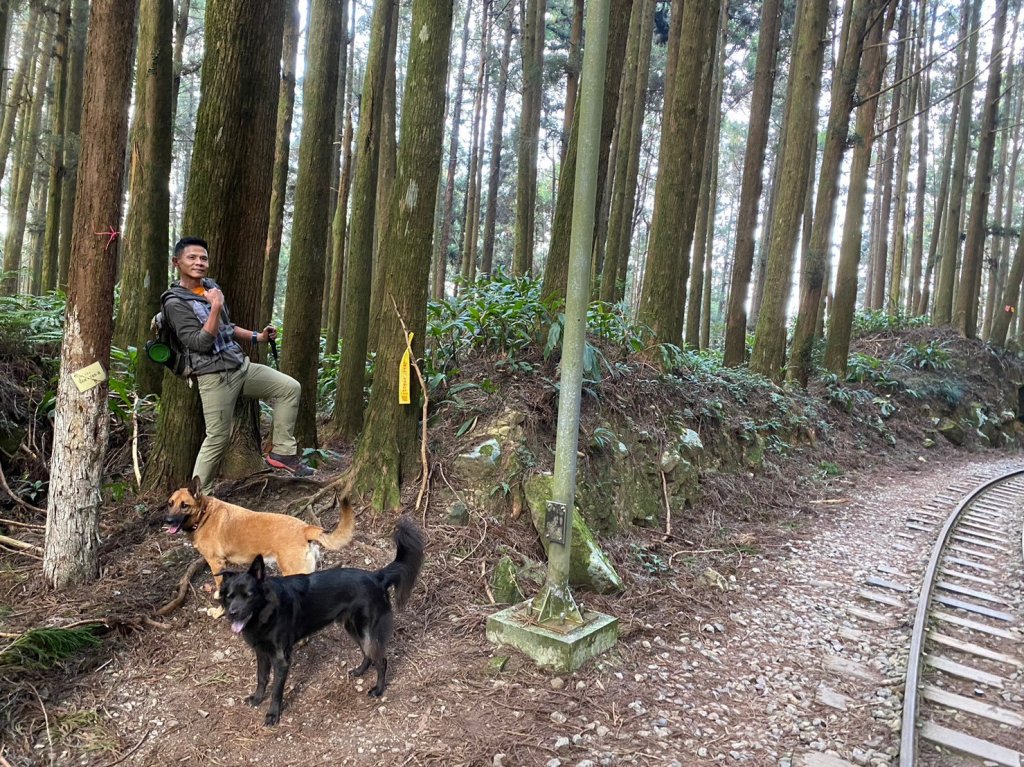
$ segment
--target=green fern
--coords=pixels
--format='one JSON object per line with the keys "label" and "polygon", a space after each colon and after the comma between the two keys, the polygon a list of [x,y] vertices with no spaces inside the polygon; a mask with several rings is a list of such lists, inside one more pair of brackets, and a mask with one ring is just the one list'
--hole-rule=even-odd
{"label": "green fern", "polygon": [[102,642],[99,636],[100,624],[90,624],[71,628],[34,628],[23,633],[0,651],[0,671],[15,671],[46,670],[52,668],[83,650],[97,646]]}

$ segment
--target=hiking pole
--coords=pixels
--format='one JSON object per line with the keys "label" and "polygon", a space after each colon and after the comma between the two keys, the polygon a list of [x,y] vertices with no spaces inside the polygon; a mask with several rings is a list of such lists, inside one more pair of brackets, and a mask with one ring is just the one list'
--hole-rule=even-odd
{"label": "hiking pole", "polygon": [[279,369],[280,367],[278,352],[276,343],[276,339],[270,338],[268,342],[271,354],[275,364],[275,368]]}

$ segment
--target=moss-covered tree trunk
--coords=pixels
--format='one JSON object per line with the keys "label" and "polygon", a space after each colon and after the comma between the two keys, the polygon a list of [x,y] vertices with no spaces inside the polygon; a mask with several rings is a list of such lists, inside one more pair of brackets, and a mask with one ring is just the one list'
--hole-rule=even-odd
{"label": "moss-covered tree trunk", "polygon": [[675,74],[666,84],[666,98],[659,153],[659,165],[647,258],[638,315],[641,322],[651,328],[659,341],[678,344],[682,337],[685,295],[689,266],[689,250],[692,240],[705,143],[707,110],[701,104],[702,94],[711,90],[704,87],[703,77],[712,70],[719,10],[718,0],[688,0],[683,6],[677,60],[671,65]]}
{"label": "moss-covered tree trunk", "polygon": [[[343,289],[346,264],[348,236],[348,207],[350,196],[354,160],[352,148],[354,129],[352,115],[354,102],[352,87],[354,65],[347,68],[345,124],[342,140],[342,170],[339,182],[339,192],[332,220],[331,237],[332,258],[331,287],[332,300],[328,318],[326,337],[326,354],[337,354],[340,328],[340,322],[343,305]],[[354,59],[354,29],[350,36],[350,57]]]}
{"label": "moss-covered tree trunk", "polygon": [[[127,235],[122,266],[120,305],[114,341],[122,347],[133,346],[141,350],[150,332],[150,320],[160,309],[160,295],[165,290],[169,259],[169,225],[170,203],[169,184],[172,156],[172,40],[173,8],[171,0],[150,0],[140,6],[139,40],[135,90],[135,114],[130,135],[129,209],[126,226]],[[139,392],[146,394],[160,392],[164,369],[140,355],[135,376]]]}
{"label": "moss-covered tree trunk", "polygon": [[[202,73],[200,101],[183,224],[184,234],[204,237],[209,243],[212,276],[223,288],[233,321],[245,328],[262,328],[268,320],[261,310],[262,273],[269,216],[283,29],[284,3],[251,3],[246,0],[209,0],[206,9],[206,39],[220,44],[207,46]],[[204,433],[197,388],[167,373],[164,380],[161,408],[153,449],[144,472],[144,487],[159,492],[188,480]],[[262,466],[251,421],[247,417],[243,429],[238,429],[220,474],[237,477]],[[255,415],[250,402],[246,414]]]}
{"label": "moss-covered tree trunk", "polygon": [[330,210],[330,174],[325,172],[331,162],[339,61],[342,37],[337,30],[342,27],[344,0],[312,0],[309,42],[303,91],[303,119],[295,197],[295,205],[284,317],[287,334],[281,361],[282,370],[300,382],[302,388],[295,434],[300,446],[316,447],[317,376],[319,365],[320,322],[326,262],[328,225]]}
{"label": "moss-covered tree trunk", "polygon": [[975,338],[977,334],[978,310],[986,232],[988,225],[988,211],[992,172],[1001,89],[1003,56],[1002,48],[1008,13],[1009,0],[997,4],[995,23],[992,35],[992,48],[984,104],[981,119],[979,145],[975,169],[975,177],[965,245],[963,266],[954,315],[954,322],[962,335],[967,338]]}
{"label": "moss-covered tree trunk", "polygon": [[786,337],[785,312],[789,300],[794,250],[798,239],[800,218],[805,210],[805,197],[811,178],[811,170],[805,154],[813,139],[817,126],[817,104],[820,88],[825,33],[829,4],[827,0],[801,0],[798,6],[793,56],[780,149],[781,171],[773,214],[772,237],[768,253],[764,295],[756,329],[750,365],[752,370],[774,379],[781,376],[785,358]]}
{"label": "moss-covered tree trunk", "polygon": [[131,48],[136,9],[135,0],[93,0],[90,21],[89,48],[85,69],[86,103],[82,141],[79,206],[75,210],[72,264],[60,364],[42,572],[48,585],[60,589],[98,577],[98,523],[108,431],[107,384],[105,378],[81,392],[71,375],[95,364],[104,371],[109,369],[116,262],[109,239],[95,232],[105,229],[119,230],[123,184],[123,164],[109,159],[123,157],[127,139],[127,116],[131,85]]}
{"label": "moss-covered tree trunk", "polygon": [[366,416],[366,424],[352,464],[357,488],[372,493],[376,509],[397,509],[401,482],[414,474],[419,462],[417,426],[420,407],[398,404],[398,368],[407,343],[395,309],[414,336],[413,354],[422,355],[426,321],[426,303],[429,284],[435,203],[440,171],[444,126],[446,78],[453,9],[452,0],[413,0],[410,45],[402,112],[397,174],[390,201],[392,210],[388,228],[382,232],[382,257],[387,259],[381,286],[387,311],[382,312],[375,379]]}
{"label": "moss-covered tree trunk", "polygon": [[821,299],[829,265],[829,257],[843,157],[849,141],[849,125],[860,68],[866,24],[877,15],[879,3],[868,0],[846,0],[837,59],[840,65],[834,73],[831,91],[829,115],[810,237],[802,269],[800,301],[787,376],[805,387],[812,368],[811,354],[820,312]]}
{"label": "moss-covered tree trunk", "polygon": [[277,125],[273,176],[260,305],[268,321],[273,312],[276,293],[285,214],[290,153],[290,142],[294,109],[296,77],[296,59],[300,34],[299,13],[299,0],[289,0],[284,19],[282,66],[278,100]]}
{"label": "moss-covered tree trunk", "polygon": [[758,40],[758,47],[744,160],[727,314],[723,363],[729,367],[743,364],[746,355],[747,305],[754,260],[755,236],[763,184],[762,175],[767,144],[775,75],[775,62],[778,46],[780,22],[781,0],[765,0],[762,6]]}
{"label": "moss-covered tree trunk", "polygon": [[[579,125],[574,118],[568,147],[559,173],[558,194],[556,203],[549,250],[545,268],[541,295],[547,301],[564,302],[566,294],[573,211]],[[607,66],[604,84],[598,172],[599,201],[607,173],[608,157],[618,109],[619,89],[623,74],[630,20],[630,0],[612,0],[611,4],[607,44]]]}
{"label": "moss-covered tree trunk", "polygon": [[53,79],[53,101],[49,116],[51,133],[48,185],[48,200],[46,206],[45,229],[43,241],[43,262],[40,288],[44,292],[56,289],[57,280],[60,213],[63,193],[64,163],[64,128],[68,67],[68,38],[71,21],[71,0],[61,0],[58,10],[57,27],[54,43],[55,69]]}
{"label": "moss-covered tree trunk", "polygon": [[977,68],[977,52],[981,11],[981,0],[972,0],[970,12],[970,28],[974,33],[969,35],[968,49],[958,81],[959,93],[959,117],[943,236],[937,263],[938,277],[932,313],[933,322],[938,325],[951,323],[953,319],[953,300],[960,249],[961,218],[963,211],[963,201],[967,180],[966,173],[968,156],[971,150],[970,144],[971,120],[975,76]]}
{"label": "moss-covered tree trunk", "polygon": [[515,11],[513,2],[504,11],[504,35],[499,67],[494,120],[492,125],[490,158],[488,174],[488,187],[484,226],[480,271],[482,275],[489,276],[492,272],[494,256],[498,190],[501,177],[501,160],[504,123],[508,85],[509,64],[511,55],[511,44],[513,33],[512,21]]}
{"label": "moss-covered tree trunk", "polygon": [[356,438],[362,426],[364,407],[363,393],[368,333],[381,127],[390,30],[394,0],[377,0],[374,7],[370,43],[360,105],[360,118],[355,152],[357,156],[352,193],[350,228],[344,291],[344,313],[341,361],[339,367],[331,429],[334,434],[349,439]]}
{"label": "moss-covered tree trunk", "polygon": [[[856,301],[867,184],[875,133],[874,126],[878,102],[878,98],[868,98],[858,105],[855,126],[857,138],[853,153],[834,296],[823,364],[829,370],[845,378]],[[884,41],[891,30],[895,16],[891,0],[889,0],[884,22],[869,25],[862,58],[862,79],[858,92],[866,96],[877,92],[881,83],[885,65],[886,53]]]}
{"label": "moss-covered tree trunk", "polygon": [[69,44],[68,78],[65,109],[64,139],[63,143],[64,151],[63,160],[64,170],[58,251],[57,285],[60,289],[66,287],[70,259],[73,215],[77,192],[77,172],[79,153],[80,133],[83,105],[83,83],[84,63],[89,7],[89,0],[73,0]]}
{"label": "moss-covered tree trunk", "polygon": [[542,79],[546,29],[545,18],[547,0],[522,0],[521,26],[523,31],[521,49],[523,87],[519,126],[519,139],[517,177],[515,239],[511,272],[516,276],[532,274],[535,242],[535,218],[539,133],[543,83]]}

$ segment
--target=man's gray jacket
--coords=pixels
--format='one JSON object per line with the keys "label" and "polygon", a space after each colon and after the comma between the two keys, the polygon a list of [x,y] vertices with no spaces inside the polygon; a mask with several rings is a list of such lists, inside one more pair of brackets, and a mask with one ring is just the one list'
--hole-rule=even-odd
{"label": "man's gray jacket", "polygon": [[[243,363],[245,355],[233,336],[235,326],[231,323],[227,305],[222,306],[219,331],[216,336],[210,334],[203,327],[212,310],[208,300],[175,282],[160,296],[165,318],[176,336],[182,348],[181,353],[186,354],[186,375],[202,375],[237,370]],[[207,290],[220,287],[211,279],[203,278],[203,287]]]}

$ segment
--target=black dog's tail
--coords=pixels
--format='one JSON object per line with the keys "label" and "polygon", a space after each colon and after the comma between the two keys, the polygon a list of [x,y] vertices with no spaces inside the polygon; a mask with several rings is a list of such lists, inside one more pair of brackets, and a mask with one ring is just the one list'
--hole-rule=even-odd
{"label": "black dog's tail", "polygon": [[407,600],[416,581],[423,562],[425,543],[423,533],[415,523],[406,517],[401,517],[396,524],[394,539],[397,551],[395,560],[377,573],[384,588],[394,587],[395,608],[401,608]]}

